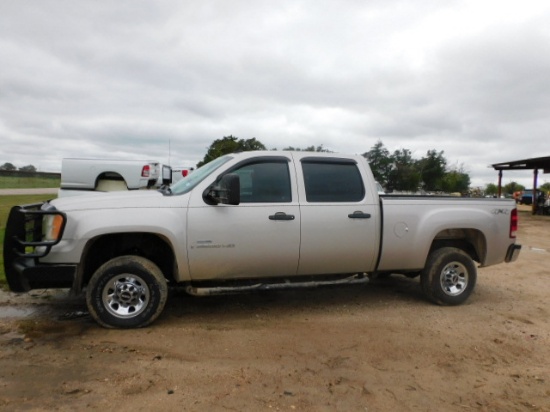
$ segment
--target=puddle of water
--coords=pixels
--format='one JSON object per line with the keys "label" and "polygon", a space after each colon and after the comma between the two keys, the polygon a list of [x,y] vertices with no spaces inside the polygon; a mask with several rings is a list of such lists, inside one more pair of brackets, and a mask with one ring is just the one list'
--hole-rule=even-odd
{"label": "puddle of water", "polygon": [[25,335],[18,332],[12,331],[9,332],[1,335],[0,336],[0,343],[17,344],[21,344],[25,342]]}
{"label": "puddle of water", "polygon": [[88,311],[75,311],[73,312],[68,312],[58,317],[59,320],[72,320],[82,318],[86,318],[90,316]]}
{"label": "puddle of water", "polygon": [[28,316],[34,313],[34,309],[29,307],[11,306],[0,306],[0,319],[11,318],[23,318]]}

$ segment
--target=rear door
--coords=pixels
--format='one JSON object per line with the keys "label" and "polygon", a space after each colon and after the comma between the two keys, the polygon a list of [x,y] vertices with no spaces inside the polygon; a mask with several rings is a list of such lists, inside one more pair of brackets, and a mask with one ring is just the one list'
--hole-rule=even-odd
{"label": "rear door", "polygon": [[375,265],[375,257],[378,250],[379,228],[379,221],[377,197],[368,191],[364,181],[372,179],[354,159],[331,157],[304,157],[297,163],[300,186],[301,222],[301,236],[300,259],[298,269],[299,275],[341,273],[360,273],[372,270]]}

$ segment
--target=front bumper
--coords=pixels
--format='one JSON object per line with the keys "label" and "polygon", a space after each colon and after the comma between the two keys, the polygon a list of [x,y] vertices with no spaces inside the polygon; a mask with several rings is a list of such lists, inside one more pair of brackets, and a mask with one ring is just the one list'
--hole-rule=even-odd
{"label": "front bumper", "polygon": [[517,244],[513,244],[509,246],[505,259],[506,264],[507,263],[514,262],[518,257],[520,253],[521,249],[521,245]]}
{"label": "front bumper", "polygon": [[8,284],[11,290],[15,292],[26,292],[32,289],[53,288],[68,288],[72,287],[75,277],[76,271],[76,265],[50,265],[40,264],[34,259],[17,258],[9,266],[5,262],[5,271]]}
{"label": "front bumper", "polygon": [[[16,206],[12,208],[6,225],[3,254],[4,258],[4,267],[7,281],[11,290],[15,292],[23,292],[39,288],[63,288],[72,286],[76,272],[76,265],[50,264],[40,264],[39,259],[47,255],[53,246],[58,243],[61,237],[66,219],[65,215],[47,204],[42,203],[23,206]],[[43,240],[42,223],[43,217],[48,214],[57,214],[63,216],[63,223],[60,235],[58,240]]]}

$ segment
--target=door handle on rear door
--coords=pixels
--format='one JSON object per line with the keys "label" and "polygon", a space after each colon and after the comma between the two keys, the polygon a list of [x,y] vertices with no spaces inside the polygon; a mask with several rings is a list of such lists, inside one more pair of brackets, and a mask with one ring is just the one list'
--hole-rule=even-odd
{"label": "door handle on rear door", "polygon": [[355,211],[354,213],[350,214],[348,214],[348,217],[354,219],[367,219],[371,217],[371,214],[362,212],[360,211]]}
{"label": "door handle on rear door", "polygon": [[292,215],[287,215],[286,213],[282,212],[278,212],[274,214],[276,215],[270,215],[269,218],[271,220],[280,220],[287,221],[294,220],[296,216]]}

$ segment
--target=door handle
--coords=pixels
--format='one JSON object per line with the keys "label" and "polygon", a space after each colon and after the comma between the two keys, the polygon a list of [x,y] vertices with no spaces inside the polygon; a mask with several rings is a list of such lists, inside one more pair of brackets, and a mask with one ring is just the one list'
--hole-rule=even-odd
{"label": "door handle", "polygon": [[286,213],[282,212],[278,212],[274,214],[276,215],[270,215],[269,218],[271,220],[275,220],[290,221],[295,219],[295,216],[293,215],[287,215]]}
{"label": "door handle", "polygon": [[354,219],[367,219],[371,218],[371,214],[362,212],[360,211],[355,211],[354,213],[350,214],[348,214],[348,217]]}

